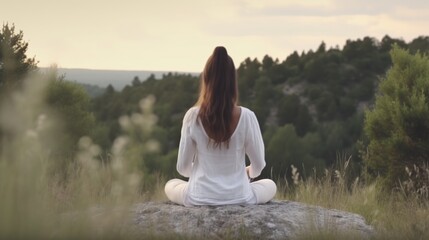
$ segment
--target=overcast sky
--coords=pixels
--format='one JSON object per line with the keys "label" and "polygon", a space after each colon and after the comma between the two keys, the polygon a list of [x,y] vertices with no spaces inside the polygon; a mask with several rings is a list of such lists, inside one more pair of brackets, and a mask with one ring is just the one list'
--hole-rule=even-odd
{"label": "overcast sky", "polygon": [[200,72],[215,46],[224,45],[237,65],[247,57],[260,59],[267,54],[282,61],[295,50],[299,51],[316,49],[323,40],[328,47],[337,45],[342,47],[347,39],[355,39],[370,36],[380,39],[386,34],[409,41],[420,35],[429,35],[429,0],[423,0],[183,0],[77,0],[71,1],[49,0],[26,1],[22,0],[1,0],[0,19],[3,23],[14,23],[16,28],[23,31],[25,41],[29,42],[29,54],[36,57],[41,67],[56,64],[60,67],[75,68],[184,71]]}

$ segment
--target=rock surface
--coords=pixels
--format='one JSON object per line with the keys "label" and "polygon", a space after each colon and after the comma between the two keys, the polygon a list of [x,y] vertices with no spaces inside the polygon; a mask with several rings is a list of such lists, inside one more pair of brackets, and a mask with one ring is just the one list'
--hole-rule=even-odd
{"label": "rock surface", "polygon": [[134,225],[140,231],[161,234],[168,233],[199,238],[215,238],[219,239],[241,237],[239,238],[270,239],[292,239],[309,232],[338,233],[344,233],[360,238],[370,238],[374,232],[373,228],[365,223],[365,219],[359,215],[347,212],[319,207],[291,201],[273,201],[264,205],[240,205],[184,207],[168,202],[150,202],[138,204],[133,208],[134,220]]}

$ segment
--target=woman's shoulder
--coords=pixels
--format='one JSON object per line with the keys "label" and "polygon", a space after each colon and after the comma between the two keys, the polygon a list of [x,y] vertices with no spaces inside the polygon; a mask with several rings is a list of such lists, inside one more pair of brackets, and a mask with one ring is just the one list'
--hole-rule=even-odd
{"label": "woman's shoulder", "polygon": [[258,121],[256,115],[253,111],[248,108],[244,107],[241,106],[241,121],[243,121],[246,126],[246,127],[250,127],[258,125]]}
{"label": "woman's shoulder", "polygon": [[195,113],[193,112],[198,112],[199,108],[198,106],[194,106],[190,108],[189,108],[186,113],[185,115]]}
{"label": "woman's shoulder", "polygon": [[196,118],[198,114],[199,108],[198,106],[194,106],[187,110],[187,111],[184,116],[183,121],[184,122],[190,122],[191,120]]}
{"label": "woman's shoulder", "polygon": [[241,115],[245,118],[247,118],[255,116],[254,112],[248,108],[241,106],[240,105],[241,111]]}

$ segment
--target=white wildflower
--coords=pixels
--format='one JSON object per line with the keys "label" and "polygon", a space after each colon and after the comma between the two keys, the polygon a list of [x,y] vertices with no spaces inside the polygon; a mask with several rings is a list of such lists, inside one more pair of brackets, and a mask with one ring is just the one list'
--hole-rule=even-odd
{"label": "white wildflower", "polygon": [[124,136],[123,136],[116,138],[113,144],[112,151],[112,153],[116,156],[120,155],[129,141],[129,138]]}
{"label": "white wildflower", "polygon": [[150,95],[140,101],[139,103],[140,107],[143,112],[147,112],[153,105],[155,101],[155,97],[152,95]]}
{"label": "white wildflower", "polygon": [[150,140],[146,142],[145,146],[147,151],[154,152],[154,151],[158,151],[160,147],[159,142],[158,142],[154,140]]}
{"label": "white wildflower", "polygon": [[131,122],[136,125],[141,125],[144,121],[144,119],[142,115],[137,113],[133,113],[131,117]]}
{"label": "white wildflower", "polygon": [[90,147],[92,144],[92,139],[87,136],[83,136],[85,137],[81,137],[78,143],[79,148],[82,149],[86,149],[90,148]]}
{"label": "white wildflower", "polygon": [[131,122],[129,117],[127,116],[121,116],[119,119],[119,123],[122,128],[126,130],[130,128],[131,126]]}

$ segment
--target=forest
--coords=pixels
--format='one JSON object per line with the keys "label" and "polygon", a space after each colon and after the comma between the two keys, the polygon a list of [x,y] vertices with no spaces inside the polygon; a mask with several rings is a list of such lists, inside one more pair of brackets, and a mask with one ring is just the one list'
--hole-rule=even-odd
{"label": "forest", "polygon": [[[393,63],[389,54],[394,44],[413,53],[419,52],[424,53],[429,51],[429,37],[418,37],[408,43],[400,39],[393,39],[386,35],[381,41],[370,37],[354,40],[347,40],[343,48],[327,48],[325,43],[321,43],[316,50],[310,50],[302,53],[294,52],[282,60],[274,59],[267,55],[260,60],[248,58],[238,64],[239,101],[241,105],[254,111],[262,128],[266,151],[267,166],[262,177],[271,177],[275,179],[283,179],[287,176],[291,177],[291,165],[295,166],[301,171],[306,172],[320,171],[335,164],[340,158],[351,157],[356,177],[363,170],[362,157],[366,140],[363,134],[364,111],[374,105],[376,88],[381,79]],[[145,167],[149,173],[160,173],[168,177],[177,176],[175,166],[180,136],[181,121],[187,109],[194,105],[198,96],[199,78],[190,75],[170,73],[157,80],[153,75],[143,81],[135,77],[130,85],[118,92],[110,85],[103,95],[91,99],[89,110],[95,117],[94,127],[88,133],[102,148],[107,155],[115,137],[121,134],[119,119],[121,116],[139,111],[139,100],[151,95],[156,98],[153,109],[158,121],[150,136],[159,143],[159,151],[142,157]]]}

